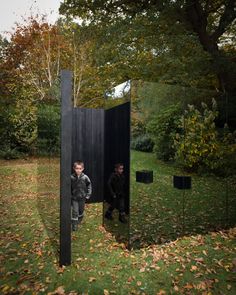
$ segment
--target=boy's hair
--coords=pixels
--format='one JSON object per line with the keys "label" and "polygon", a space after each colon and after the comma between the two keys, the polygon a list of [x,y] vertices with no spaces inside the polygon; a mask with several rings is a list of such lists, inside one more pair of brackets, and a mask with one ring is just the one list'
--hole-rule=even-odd
{"label": "boy's hair", "polygon": [[123,163],[116,163],[115,165],[115,169],[117,169],[121,166],[125,166],[124,165]]}
{"label": "boy's hair", "polygon": [[73,167],[74,169],[77,165],[81,165],[84,169],[84,162],[79,160],[79,161],[74,162]]}

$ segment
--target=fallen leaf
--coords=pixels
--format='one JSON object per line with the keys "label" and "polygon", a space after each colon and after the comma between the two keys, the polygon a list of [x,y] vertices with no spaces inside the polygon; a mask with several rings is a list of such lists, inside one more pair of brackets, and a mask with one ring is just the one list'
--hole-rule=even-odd
{"label": "fallen leaf", "polygon": [[193,289],[193,285],[188,283],[184,286],[184,289],[191,290],[189,289]]}
{"label": "fallen leaf", "polygon": [[156,295],[165,295],[166,293],[166,291],[162,289],[160,290],[159,291]]}
{"label": "fallen leaf", "polygon": [[94,277],[90,277],[89,279],[89,283],[90,282],[96,281],[96,278]]}
{"label": "fallen leaf", "polygon": [[192,264],[190,271],[192,272],[197,270],[197,266],[193,265]]}
{"label": "fallen leaf", "polygon": [[131,276],[126,280],[129,282],[131,282],[133,279],[133,277]]}
{"label": "fallen leaf", "polygon": [[177,293],[179,290],[179,289],[177,285],[176,286],[175,284],[174,289]]}
{"label": "fallen leaf", "polygon": [[201,257],[199,258],[195,258],[194,260],[198,262],[203,263],[204,261],[205,260]]}
{"label": "fallen leaf", "polygon": [[52,293],[55,294],[60,295],[64,295],[65,293],[64,286],[60,286]]}

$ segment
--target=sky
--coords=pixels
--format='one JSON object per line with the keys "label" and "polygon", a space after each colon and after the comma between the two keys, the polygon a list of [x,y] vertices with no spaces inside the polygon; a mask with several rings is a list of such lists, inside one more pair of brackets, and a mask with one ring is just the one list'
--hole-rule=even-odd
{"label": "sky", "polygon": [[55,21],[59,15],[58,11],[60,4],[64,0],[0,0],[0,34],[7,37],[6,31],[13,31],[12,28],[15,22],[24,23],[22,17],[26,18],[32,15],[41,14],[47,14],[47,20],[51,23],[55,22]]}

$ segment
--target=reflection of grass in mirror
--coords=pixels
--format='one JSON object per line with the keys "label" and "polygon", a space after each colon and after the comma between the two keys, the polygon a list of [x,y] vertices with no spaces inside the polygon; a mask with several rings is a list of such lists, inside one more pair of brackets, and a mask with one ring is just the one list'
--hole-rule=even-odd
{"label": "reflection of grass in mirror", "polygon": [[51,159],[42,157],[43,158],[38,158],[37,163],[37,181],[38,191],[39,193],[42,189],[42,192],[55,193],[59,194],[60,178],[60,158],[55,158]]}
{"label": "reflection of grass in mirror", "polygon": [[[128,223],[121,223],[119,220],[119,214],[117,209],[115,209],[112,214],[113,220],[109,220],[104,217],[104,225],[105,229],[109,232],[115,237],[117,241],[123,243],[127,246],[128,246],[129,232],[129,218],[127,214],[125,217]],[[107,202],[105,202],[104,205],[104,212],[106,212],[109,206]]]}
{"label": "reflection of grass in mirror", "polygon": [[59,218],[59,206],[60,184],[60,158],[55,158],[51,159],[42,157],[37,159],[37,204],[38,212],[40,216],[46,230],[51,243],[55,252],[58,253],[59,247],[58,241],[59,233],[59,224],[55,224],[55,220]]}
{"label": "reflection of grass in mirror", "polygon": [[[226,179],[214,177],[203,177],[192,175],[192,189],[188,190],[180,190],[173,187],[173,175],[183,175],[183,172],[174,166],[164,163],[156,159],[154,154],[132,151],[131,156],[131,221],[130,226],[131,232],[130,236],[134,246],[163,242],[167,240],[173,239],[181,235],[190,234],[198,232],[205,232],[209,230],[213,230],[235,224],[236,220],[232,215],[232,211],[236,209],[236,202],[231,192],[227,205],[226,200],[227,190],[232,192],[236,190],[235,177],[228,183],[228,189],[226,185]],[[135,171],[144,169],[147,170],[153,170],[154,176],[154,182],[151,184],[144,184],[135,182]]]}

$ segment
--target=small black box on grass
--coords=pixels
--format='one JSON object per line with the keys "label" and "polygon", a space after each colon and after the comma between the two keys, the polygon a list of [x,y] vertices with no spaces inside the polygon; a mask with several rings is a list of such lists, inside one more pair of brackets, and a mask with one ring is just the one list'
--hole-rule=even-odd
{"label": "small black box on grass", "polygon": [[174,174],[173,179],[173,183],[175,188],[182,189],[191,189],[191,176],[175,176]]}
{"label": "small black box on grass", "polygon": [[153,171],[147,170],[142,170],[140,171],[136,171],[136,182],[146,183],[146,184],[154,182],[153,181]]}

